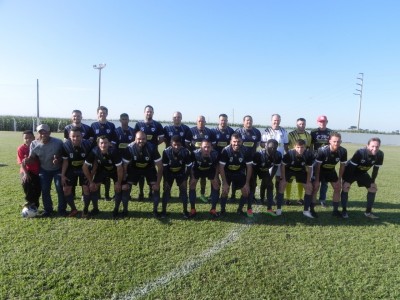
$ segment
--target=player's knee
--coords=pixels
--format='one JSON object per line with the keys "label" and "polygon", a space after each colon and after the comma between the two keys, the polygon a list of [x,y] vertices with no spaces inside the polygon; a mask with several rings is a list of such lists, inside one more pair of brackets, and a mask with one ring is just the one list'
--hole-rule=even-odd
{"label": "player's knee", "polygon": [[342,191],[345,192],[349,192],[350,188],[350,184],[346,182],[344,182],[342,186]]}
{"label": "player's knee", "polygon": [[377,187],[375,186],[370,186],[372,187],[368,188],[368,192],[372,193],[376,193],[377,191]]}
{"label": "player's knee", "polygon": [[122,188],[123,191],[125,191],[129,190],[129,184],[123,184],[121,188]]}

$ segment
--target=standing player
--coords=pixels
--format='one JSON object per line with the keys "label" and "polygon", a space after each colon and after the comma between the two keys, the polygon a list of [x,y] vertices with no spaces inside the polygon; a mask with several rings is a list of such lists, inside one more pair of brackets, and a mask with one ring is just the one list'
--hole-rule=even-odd
{"label": "standing player", "polygon": [[[97,109],[97,121],[92,123],[91,126],[94,132],[94,142],[96,145],[98,137],[102,136],[106,136],[110,144],[116,145],[117,139],[115,129],[115,125],[107,120],[108,112],[108,108],[104,106],[99,106]],[[105,201],[111,201],[112,199],[109,194],[110,188],[110,181],[109,177],[105,177],[105,181],[103,183],[105,187]],[[100,197],[100,187],[98,191]]]}
{"label": "standing player", "polygon": [[75,188],[79,181],[79,185],[82,186],[84,203],[89,197],[89,189],[88,182],[83,173],[82,168],[86,157],[89,153],[92,147],[92,143],[88,140],[84,140],[80,128],[76,127],[72,127],[69,132],[69,138],[64,142],[62,154],[63,162],[61,172],[61,182],[63,187],[64,195],[66,202],[70,207],[72,212],[67,216],[72,217],[78,214],[78,211],[74,203],[73,188]]}
{"label": "standing player", "polygon": [[32,159],[31,163],[25,163],[24,161],[29,155],[29,149],[32,142],[35,138],[33,133],[31,130],[23,131],[23,139],[24,143],[18,147],[17,152],[17,161],[20,166],[20,177],[22,186],[25,196],[25,206],[29,206],[33,205],[39,208],[39,200],[41,193],[41,188],[40,183],[39,172],[40,166],[38,158]]}
{"label": "standing player", "polygon": [[[312,148],[315,154],[316,154],[319,148],[329,144],[329,138],[332,131],[331,129],[327,128],[328,118],[324,115],[320,115],[317,119],[318,128],[311,131],[312,143]],[[323,181],[322,180],[320,185],[319,200],[322,207],[326,207],[326,195],[328,187],[328,186],[327,182]]]}
{"label": "standing player", "polygon": [[[135,141],[126,148],[123,156],[124,166],[124,173],[128,175],[126,180],[129,187],[123,186],[122,196],[123,208],[124,215],[128,210],[129,195],[132,185],[137,185],[140,179],[141,178],[145,178],[148,184],[151,188],[153,192],[152,194],[153,200],[153,213],[155,217],[159,217],[157,210],[160,198],[160,184],[162,176],[163,168],[160,154],[157,149],[153,144],[147,142],[145,133],[141,131],[138,131],[135,136]],[[118,213],[118,207],[114,212],[115,217]]]}
{"label": "standing player", "polygon": [[72,123],[64,127],[64,140],[70,139],[69,138],[69,133],[71,129],[71,128],[76,127],[80,129],[82,135],[82,139],[86,139],[91,141],[92,143],[94,139],[94,133],[93,128],[87,125],[82,123],[82,112],[79,110],[74,110],[72,111],[72,115],[71,117]]}
{"label": "standing player", "polygon": [[232,184],[235,188],[240,189],[242,194],[237,211],[239,214],[244,215],[243,208],[247,201],[247,217],[253,217],[252,205],[252,201],[249,197],[250,191],[250,181],[252,174],[252,154],[244,145],[243,147],[240,134],[234,133],[231,137],[230,145],[223,149],[220,158],[219,172],[221,176],[222,182],[221,205],[221,214],[225,213],[226,204],[230,186]]}
{"label": "standing player", "polygon": [[173,136],[171,139],[171,146],[165,149],[164,149],[162,157],[163,167],[163,185],[162,208],[161,216],[165,218],[167,206],[171,196],[171,189],[174,179],[179,189],[179,197],[183,205],[183,212],[184,218],[194,217],[195,213],[195,210],[189,214],[187,207],[188,206],[187,183],[188,178],[191,171],[192,163],[189,150],[182,145],[180,136]]}
{"label": "standing player", "polygon": [[[367,204],[365,214],[366,217],[373,219],[380,218],[371,212],[375,199],[377,190],[377,186],[375,182],[378,174],[379,168],[383,164],[384,154],[380,149],[381,140],[376,137],[372,137],[368,142],[367,146],[356,151],[352,158],[347,162],[343,177],[341,199],[343,210],[343,217],[347,219],[347,209],[348,193],[353,182],[357,181],[358,186],[366,188],[368,192],[367,195]],[[372,167],[372,173],[371,175],[367,172]]]}
{"label": "standing player", "polygon": [[271,139],[266,142],[265,148],[261,148],[258,152],[256,152],[253,158],[253,167],[254,177],[258,176],[261,180],[260,193],[260,198],[262,203],[264,203],[265,195],[266,190],[267,192],[267,212],[269,215],[276,216],[272,209],[273,201],[273,194],[274,188],[272,179],[273,179],[275,175],[277,170],[281,165],[282,157],[281,153],[277,151],[278,143],[275,139]]}
{"label": "standing player", "polygon": [[177,135],[181,137],[181,142],[186,148],[190,142],[189,140],[190,130],[190,128],[189,127],[181,122],[182,120],[182,116],[181,112],[177,111],[173,113],[173,124],[164,126],[164,136],[165,148],[169,147],[171,143],[171,140],[172,136]]}
{"label": "standing player", "polygon": [[207,140],[203,140],[200,148],[195,150],[192,154],[192,160],[193,164],[191,173],[191,177],[189,185],[189,198],[191,206],[191,210],[190,215],[195,215],[196,213],[195,205],[196,195],[196,186],[199,178],[209,179],[211,184],[211,196],[212,204],[211,208],[210,213],[213,217],[218,217],[219,215],[216,210],[216,206],[218,201],[219,195],[219,191],[220,185],[217,171],[219,163],[219,155],[217,151],[212,149],[211,142]]}
{"label": "standing player", "polygon": [[[158,122],[153,119],[154,112],[154,108],[150,105],[146,105],[144,109],[144,120],[137,122],[134,128],[135,132],[141,131],[146,134],[147,142],[153,144],[158,150],[158,145],[164,141],[164,131],[162,125]],[[144,199],[144,190],[143,192],[144,184],[144,178],[142,177],[139,181],[139,199],[142,200]],[[152,198],[152,190],[149,186],[149,198]]]}
{"label": "standing player", "polygon": [[312,187],[311,178],[312,168],[314,161],[314,156],[312,152],[308,150],[306,150],[305,141],[301,139],[296,141],[295,148],[289,151],[283,156],[281,170],[281,179],[279,192],[277,196],[277,206],[276,215],[281,215],[282,213],[281,206],[283,201],[284,193],[287,182],[291,180],[292,177],[295,177],[296,181],[303,184],[305,190],[303,215],[309,218],[316,218],[317,215],[314,209],[314,205],[312,202]]}
{"label": "standing player", "polygon": [[117,138],[116,143],[121,155],[123,154],[124,150],[130,143],[134,141],[135,137],[133,128],[129,126],[129,115],[126,113],[122,113],[120,116],[120,122],[121,126],[119,126],[116,130],[116,136]]}
{"label": "standing player", "polygon": [[229,126],[228,125],[228,116],[225,114],[220,114],[219,117],[219,122],[217,127],[211,130],[214,132],[215,142],[215,150],[217,150],[219,154],[220,153],[222,152],[223,148],[224,148],[230,144],[230,140],[231,136],[235,131]]}
{"label": "standing player", "polygon": [[[313,196],[313,200],[315,200],[320,186],[320,182],[324,181],[326,182],[330,182],[334,191],[333,194],[333,216],[342,217],[338,210],[341,188],[342,177],[347,159],[347,150],[341,146],[341,135],[335,132],[330,134],[329,145],[324,146],[319,148],[315,161],[314,171]],[[338,162],[340,162],[339,175],[335,172],[335,167]]]}
{"label": "standing player", "polygon": [[[283,155],[289,150],[288,147],[289,140],[287,131],[282,127],[280,126],[281,120],[281,116],[278,114],[273,114],[271,117],[271,126],[267,127],[262,135],[261,142],[261,147],[264,147],[265,143],[270,139],[275,139],[278,143],[278,147],[277,151],[278,151]],[[278,168],[275,177],[275,182],[276,194],[278,194],[280,188],[281,172],[281,168]]]}
{"label": "standing player", "polygon": [[[99,213],[98,202],[99,195],[98,192],[100,185],[106,178],[113,179],[114,183],[115,199],[115,204],[120,203],[121,199],[121,188],[123,177],[123,169],[121,156],[116,148],[112,146],[107,136],[101,136],[97,138],[97,144],[88,155],[82,168],[85,175],[89,183],[90,198],[84,198],[84,207],[82,217],[88,217],[88,208],[92,200],[93,208],[90,215],[95,215]],[[93,166],[94,162],[97,164],[93,175],[90,170]]]}

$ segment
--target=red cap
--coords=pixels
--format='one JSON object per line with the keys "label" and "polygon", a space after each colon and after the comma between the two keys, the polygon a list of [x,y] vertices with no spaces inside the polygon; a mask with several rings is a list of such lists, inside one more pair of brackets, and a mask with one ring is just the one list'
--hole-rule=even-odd
{"label": "red cap", "polygon": [[326,116],[325,115],[321,115],[317,118],[317,122],[327,122],[328,120]]}

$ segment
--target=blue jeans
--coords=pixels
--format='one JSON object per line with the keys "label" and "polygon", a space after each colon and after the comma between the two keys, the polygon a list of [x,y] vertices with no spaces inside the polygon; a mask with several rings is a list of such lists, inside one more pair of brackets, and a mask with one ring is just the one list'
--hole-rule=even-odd
{"label": "blue jeans", "polygon": [[66,209],[66,203],[64,197],[61,181],[61,169],[53,171],[48,171],[41,168],[39,174],[42,193],[42,198],[44,209],[47,213],[53,212],[53,204],[51,196],[51,186],[53,179],[58,197],[58,213],[65,213]]}

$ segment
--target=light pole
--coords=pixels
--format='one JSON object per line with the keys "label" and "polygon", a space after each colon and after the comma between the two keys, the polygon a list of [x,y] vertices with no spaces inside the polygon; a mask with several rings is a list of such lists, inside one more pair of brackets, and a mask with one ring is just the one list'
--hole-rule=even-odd
{"label": "light pole", "polygon": [[106,67],[106,64],[99,64],[97,65],[93,65],[94,70],[95,69],[98,69],[99,71],[99,90],[98,103],[98,107],[100,106],[100,102],[101,96],[100,98],[101,92],[101,70]]}
{"label": "light pole", "polygon": [[359,73],[360,77],[357,77],[358,80],[360,80],[360,82],[355,83],[360,86],[360,89],[356,89],[356,91],[359,93],[353,93],[354,95],[358,95],[359,97],[359,106],[358,117],[357,130],[360,130],[360,123],[361,107],[362,103],[363,85],[363,81],[364,73]]}

